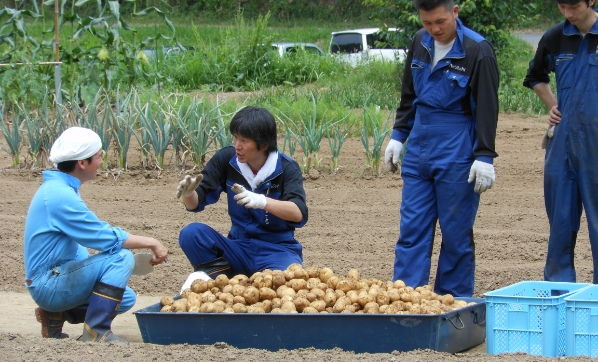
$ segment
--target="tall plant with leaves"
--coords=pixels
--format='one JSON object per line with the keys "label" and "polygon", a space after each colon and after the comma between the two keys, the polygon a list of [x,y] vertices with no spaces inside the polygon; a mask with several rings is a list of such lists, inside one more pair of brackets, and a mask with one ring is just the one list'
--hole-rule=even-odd
{"label": "tall plant with leaves", "polygon": [[118,157],[118,167],[122,169],[127,169],[128,152],[130,147],[131,139],[134,133],[136,120],[133,104],[134,101],[138,96],[135,89],[122,97],[117,93],[115,100],[115,111],[114,113],[112,130]]}
{"label": "tall plant with leaves", "polygon": [[145,133],[146,139],[149,140],[149,144],[153,150],[156,161],[156,166],[160,169],[164,169],[164,157],[171,140],[171,123],[168,114],[163,106],[156,104],[146,103],[142,108],[138,108],[137,110],[142,128],[142,132]]}
{"label": "tall plant with leaves", "polygon": [[0,124],[0,131],[5,140],[6,147],[0,145],[0,149],[4,151],[10,155],[12,160],[12,166],[15,167],[19,166],[20,160],[20,155],[22,143],[21,128],[25,118],[22,112],[13,113],[11,117],[3,112],[0,115],[1,119]]}
{"label": "tall plant with leaves", "polygon": [[[138,39],[134,36],[128,37],[123,36],[125,32],[137,32],[123,17],[119,1],[81,0],[73,1],[70,11],[66,6],[67,0],[63,2],[63,13],[66,9],[61,26],[69,21],[74,29],[71,42],[72,46],[63,48],[62,55],[64,62],[72,65],[76,64],[79,66],[70,70],[69,78],[74,87],[80,87],[81,97],[85,100],[90,97],[101,87],[112,90],[117,83],[129,86],[149,76],[148,58],[142,51],[145,47],[154,43],[159,39],[166,39],[170,40],[174,39],[175,28],[164,12],[155,7],[149,7],[133,13],[133,16],[144,16],[152,13],[158,15],[168,27],[171,33],[167,35],[163,34],[157,34],[144,39]],[[90,47],[81,40],[85,35],[90,36],[94,39],[91,43],[97,45]],[[47,0],[45,5],[54,5],[54,0]],[[79,15],[84,12],[92,15]],[[85,68],[85,73],[79,70]]]}
{"label": "tall plant with leaves", "polygon": [[365,107],[362,116],[362,125],[360,135],[360,140],[364,148],[368,167],[374,176],[379,175],[382,152],[382,146],[385,139],[389,132],[389,128],[385,124],[384,119],[378,107]]}

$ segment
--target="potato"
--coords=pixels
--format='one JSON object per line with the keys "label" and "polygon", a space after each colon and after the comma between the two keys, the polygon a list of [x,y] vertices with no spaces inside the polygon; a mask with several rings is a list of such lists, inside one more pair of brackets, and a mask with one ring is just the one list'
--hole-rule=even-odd
{"label": "potato", "polygon": [[338,299],[335,293],[333,292],[326,292],[325,297],[324,295],[323,301],[326,303],[327,307],[331,307],[335,304],[337,299]]}
{"label": "potato", "polygon": [[339,298],[344,296],[347,294],[344,291],[336,289],[334,292],[337,296],[337,298]]}
{"label": "potato", "polygon": [[196,313],[199,312],[200,305],[198,304],[189,306],[188,307],[187,313],[188,312]]}
{"label": "potato", "polygon": [[273,285],[273,276],[270,274],[262,274],[262,275],[253,280],[253,286],[254,286],[259,289],[262,288],[271,288]]}
{"label": "potato", "polygon": [[400,300],[400,292],[397,290],[399,289],[392,288],[387,291],[388,296],[390,300],[390,302],[394,302],[395,301]]}
{"label": "potato", "polygon": [[232,306],[227,306],[223,312],[224,313],[235,313],[234,308],[233,310]]}
{"label": "potato", "polygon": [[359,292],[356,290],[351,290],[346,293],[346,296],[350,298],[351,302],[354,303],[358,302],[359,296]]}
{"label": "potato", "polygon": [[276,297],[271,300],[272,304],[272,308],[280,308],[282,304],[282,302],[281,298]]}
{"label": "potato", "polygon": [[297,311],[301,313],[305,307],[306,307],[310,306],[310,302],[305,298],[301,297],[299,297],[294,300],[295,308]]}
{"label": "potato", "polygon": [[293,263],[287,267],[287,270],[293,271],[293,272],[298,269],[303,269],[303,266],[301,264],[297,263]]}
{"label": "potato", "polygon": [[231,289],[231,294],[234,296],[242,296],[244,292],[246,287],[242,285],[238,284],[237,285],[233,285]]}
{"label": "potato", "polygon": [[455,301],[454,297],[450,294],[445,294],[440,297],[440,300],[443,304],[448,305],[452,305]]}
{"label": "potato", "polygon": [[161,308],[160,312],[173,312],[173,310],[172,305],[165,305]]}
{"label": "potato", "polygon": [[293,278],[296,279],[300,279],[305,280],[309,279],[309,275],[308,274],[305,270],[301,268],[302,269],[297,269],[293,271]]}
{"label": "potato", "polygon": [[302,313],[309,314],[319,313],[319,311],[314,308],[310,306],[306,306],[302,311]]}
{"label": "potato", "polygon": [[233,280],[236,280],[237,282],[233,284],[239,284],[243,286],[248,286],[246,285],[250,284],[249,279],[246,275],[242,274],[238,274],[233,277]]}
{"label": "potato", "polygon": [[254,304],[259,301],[260,296],[259,291],[258,289],[252,286],[248,286],[245,290],[243,294],[243,298],[244,297],[247,304],[250,305]]}
{"label": "potato", "polygon": [[199,308],[199,311],[203,313],[214,313],[215,309],[215,306],[213,302],[203,303]]}
{"label": "potato", "polygon": [[346,305],[344,310],[343,310],[339,313],[353,313],[357,312],[357,309],[355,305],[351,304],[347,305]]}
{"label": "potato", "polygon": [[228,276],[224,274],[219,274],[214,280],[214,285],[220,289],[229,284],[229,280]]}
{"label": "potato", "polygon": [[207,281],[201,280],[196,280],[192,282],[191,286],[191,290],[196,293],[202,293],[208,290],[208,285]]}
{"label": "potato", "polygon": [[294,289],[289,287],[285,285],[283,285],[279,287],[276,292],[278,297],[281,298],[282,298],[285,296],[289,296],[294,297],[296,293]]}
{"label": "potato", "polygon": [[333,310],[335,313],[339,313],[346,309],[347,306],[352,304],[349,298],[345,296],[338,298],[337,300],[333,307]]}
{"label": "potato", "polygon": [[189,307],[194,306],[199,306],[201,303],[201,295],[196,293],[195,293],[192,292],[187,295],[187,303]]}
{"label": "potato", "polygon": [[374,300],[376,299],[365,291],[363,291],[359,293],[357,301],[361,306],[365,307],[368,303],[376,301]]}
{"label": "potato", "polygon": [[216,301],[217,299],[215,295],[210,291],[207,291],[201,294],[201,303],[212,303]]}
{"label": "potato", "polygon": [[316,300],[317,300],[317,296],[313,293],[311,292],[307,292],[309,293],[306,293],[305,297],[310,303]]}
{"label": "potato", "polygon": [[334,275],[333,275],[329,277],[326,283],[330,288],[334,288],[335,289],[340,279],[338,276]]}
{"label": "potato", "polygon": [[187,299],[185,298],[181,298],[179,299],[174,301],[172,305],[172,310],[175,312],[187,312],[188,308],[187,303]]}
{"label": "potato", "polygon": [[396,280],[394,283],[395,288],[402,288],[406,286],[406,284],[401,280]]}
{"label": "potato", "polygon": [[233,299],[233,304],[241,304],[246,305],[246,302],[244,297],[242,296],[234,296]]}
{"label": "potato", "polygon": [[387,293],[388,292],[382,291],[379,293],[378,293],[375,299],[376,302],[380,305],[385,305],[390,303],[390,299]]}
{"label": "potato", "polygon": [[306,286],[309,290],[310,289],[318,288],[320,284],[320,280],[317,278],[310,278],[308,279],[307,280]]}
{"label": "potato", "polygon": [[296,291],[296,292],[302,289],[308,288],[307,287],[307,281],[303,279],[293,279],[288,282],[287,281],[287,285]]}
{"label": "potato", "polygon": [[286,281],[290,281],[290,280],[294,279],[294,272],[290,270],[286,269],[288,270],[283,271],[284,276]]}
{"label": "potato", "polygon": [[296,313],[297,311],[294,303],[290,301],[286,301],[285,303],[284,301],[280,308],[283,312],[284,313]]}
{"label": "potato", "polygon": [[188,293],[192,293],[192,291],[188,288],[189,289],[185,289],[181,295],[182,298],[188,298],[186,297],[190,294]]}
{"label": "potato", "polygon": [[320,269],[316,267],[307,267],[309,268],[305,268],[305,270],[307,273],[309,278],[314,278],[319,279]]}
{"label": "potato", "polygon": [[277,293],[272,289],[268,287],[261,287],[259,290],[259,298],[261,301],[265,300],[269,300],[273,299],[277,297]]}
{"label": "potato", "polygon": [[272,302],[271,300],[265,300],[261,302],[263,306],[264,311],[267,313],[271,312],[273,303]]}
{"label": "potato", "polygon": [[308,289],[301,289],[297,291],[296,294],[295,298],[300,297],[306,298],[309,291]]}
{"label": "potato", "polygon": [[223,292],[218,295],[218,300],[223,301],[225,304],[230,305],[234,304],[233,301],[234,301],[234,297],[231,293],[227,293]]}
{"label": "potato", "polygon": [[310,294],[311,294],[315,295],[317,299],[323,299],[323,298],[325,295],[325,291],[321,289],[317,288],[315,288],[310,290]]}
{"label": "potato", "polygon": [[321,312],[325,310],[327,305],[325,304],[327,303],[322,300],[316,300],[310,303],[310,307],[314,308],[315,309],[319,312]]}
{"label": "potato", "polygon": [[233,304],[232,308],[235,313],[247,313],[247,306],[243,303],[236,303],[234,304]]}
{"label": "potato", "polygon": [[380,306],[378,303],[374,302],[370,302],[366,304],[363,309],[365,313],[372,314],[380,313]]}
{"label": "potato", "polygon": [[247,313],[266,313],[262,304],[261,303],[257,303],[247,307]]}
{"label": "potato", "polygon": [[360,278],[360,274],[358,270],[353,268],[347,272],[347,278],[355,280],[359,280]]}
{"label": "potato", "polygon": [[174,301],[174,298],[171,296],[166,296],[161,298],[160,303],[163,306],[172,305]]}
{"label": "potato", "polygon": [[340,289],[346,292],[347,292],[350,290],[358,290],[358,284],[356,280],[354,279],[344,279],[344,282],[342,283],[338,282],[342,285],[338,285],[337,283],[337,289]]}
{"label": "potato", "polygon": [[233,285],[229,284],[225,285],[225,286],[221,288],[221,291],[224,293],[228,293],[232,294]]}
{"label": "potato", "polygon": [[281,310],[283,309],[278,308],[273,308],[271,312],[273,314],[278,314],[285,313],[285,312]]}
{"label": "potato", "polygon": [[285,274],[281,271],[277,270],[272,272],[272,289],[276,289],[282,285],[284,285],[286,282]]}
{"label": "potato", "polygon": [[326,267],[320,269],[319,278],[321,281],[327,283],[330,278],[331,277],[335,274],[334,273],[332,270],[332,269]]}

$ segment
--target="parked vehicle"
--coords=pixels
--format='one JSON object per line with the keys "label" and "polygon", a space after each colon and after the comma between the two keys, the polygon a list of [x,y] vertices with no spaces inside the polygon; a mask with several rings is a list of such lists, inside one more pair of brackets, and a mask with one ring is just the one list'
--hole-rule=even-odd
{"label": "parked vehicle", "polygon": [[[173,46],[163,46],[162,49],[162,54],[167,57],[168,56],[177,55],[175,54],[180,54],[187,51],[193,51],[195,47],[187,46],[175,45]],[[155,48],[147,48],[149,49],[144,49],[143,51],[150,59],[154,57],[155,57],[157,52]]]}
{"label": "parked vehicle", "polygon": [[[392,47],[382,33],[379,28],[362,28],[333,32],[331,34],[330,53],[342,61],[354,66],[361,63],[374,60],[397,61],[403,61],[406,57],[406,50]],[[395,28],[388,28],[390,35],[398,30]]]}
{"label": "parked vehicle", "polygon": [[313,43],[299,42],[275,42],[271,45],[277,52],[280,57],[287,55],[285,54],[290,54],[298,52],[300,49],[308,53],[311,53],[319,55],[323,55],[324,53],[321,48],[317,45]]}

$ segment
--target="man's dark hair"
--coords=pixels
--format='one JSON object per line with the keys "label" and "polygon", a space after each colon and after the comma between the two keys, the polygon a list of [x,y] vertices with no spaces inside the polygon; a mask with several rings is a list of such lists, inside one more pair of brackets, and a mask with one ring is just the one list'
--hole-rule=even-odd
{"label": "man's dark hair", "polygon": [[[57,166],[58,170],[67,173],[71,173],[75,168],[77,161],[78,160],[71,160],[67,161],[64,161],[57,164]],[[90,157],[85,160],[91,162],[93,158],[93,156]]]}
{"label": "man's dark hair", "polygon": [[277,150],[277,129],[274,117],[268,110],[259,107],[247,106],[238,111],[232,118],[229,128],[231,134],[251,139],[256,142],[258,146],[267,146],[266,153],[272,152]]}
{"label": "man's dark hair", "polygon": [[589,7],[589,1],[591,0],[557,0],[557,3],[561,4],[565,4],[574,5],[580,2],[585,1],[585,2]]}
{"label": "man's dark hair", "polygon": [[414,0],[413,2],[414,6],[417,11],[421,10],[428,11],[432,10],[440,6],[444,6],[446,8],[450,10],[452,10],[452,9],[454,5],[454,0]]}

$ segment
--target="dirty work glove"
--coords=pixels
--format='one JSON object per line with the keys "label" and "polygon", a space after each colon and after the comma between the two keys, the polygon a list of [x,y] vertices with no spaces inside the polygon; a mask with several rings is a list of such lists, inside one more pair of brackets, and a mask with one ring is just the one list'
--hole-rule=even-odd
{"label": "dirty work glove", "polygon": [[394,172],[398,169],[398,165],[400,161],[400,155],[403,148],[403,144],[399,141],[392,139],[390,139],[385,151],[384,157],[384,161],[387,166],[390,170]]}
{"label": "dirty work glove", "polygon": [[255,193],[247,190],[242,186],[238,184],[234,184],[232,190],[237,193],[234,197],[238,204],[243,206],[247,208],[262,209],[266,208],[266,196],[261,194]]}
{"label": "dirty work glove", "polygon": [[179,198],[182,196],[187,196],[193,193],[199,185],[203,179],[203,175],[200,174],[196,176],[187,175],[180,181],[177,187],[177,192],[176,197]]}
{"label": "dirty work glove", "polygon": [[474,190],[476,193],[480,194],[488,189],[492,187],[495,181],[495,172],[494,168],[492,164],[476,160],[473,163],[470,170],[468,181],[469,184],[475,181]]}

